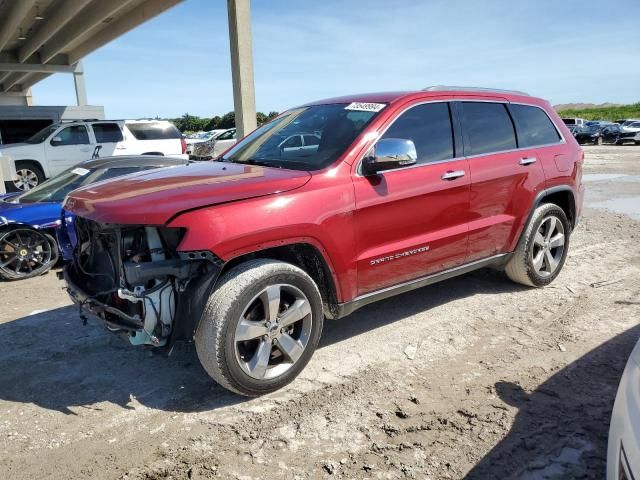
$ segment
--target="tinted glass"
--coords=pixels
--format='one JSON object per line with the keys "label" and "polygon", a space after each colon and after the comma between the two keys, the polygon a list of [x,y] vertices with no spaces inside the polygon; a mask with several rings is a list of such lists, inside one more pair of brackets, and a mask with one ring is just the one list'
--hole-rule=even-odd
{"label": "tinted glass", "polygon": [[231,130],[221,134],[217,137],[215,138],[218,140],[225,140],[234,139],[236,136],[236,130]]}
{"label": "tinted glass", "polygon": [[317,137],[313,135],[305,135],[304,138],[305,146],[314,146],[319,144],[319,137]]}
{"label": "tinted glass", "polygon": [[302,141],[300,136],[296,135],[289,138],[282,144],[280,145],[284,148],[290,148],[301,147],[302,145]]}
{"label": "tinted glass", "polygon": [[80,166],[77,166],[63,172],[57,176],[32,189],[17,197],[17,201],[21,203],[50,202],[62,202],[67,194],[79,187],[100,181],[156,167],[149,166],[143,167],[134,166],[94,169],[86,169]]}
{"label": "tinted glass", "polygon": [[114,123],[99,123],[95,124],[91,124],[96,138],[97,143],[113,143],[118,142],[123,140],[123,136],[121,131],[118,125]]}
{"label": "tinted glass", "polygon": [[55,134],[54,138],[61,140],[55,144],[57,146],[69,145],[90,144],[89,139],[86,127],[81,125],[74,125],[76,126],[71,126],[64,129]]}
{"label": "tinted glass", "polygon": [[414,142],[418,156],[417,163],[425,163],[454,158],[454,148],[453,137],[449,107],[447,103],[430,103],[416,106],[403,113],[390,127],[381,138],[389,138],[408,139]]}
{"label": "tinted glass", "polygon": [[136,139],[141,140],[152,140],[175,139],[180,139],[181,135],[178,129],[173,124],[162,122],[155,123],[151,122],[142,122],[140,123],[127,123],[126,126],[129,129]]}
{"label": "tinted glass", "polygon": [[538,107],[522,105],[510,105],[511,112],[517,125],[518,137],[520,147],[526,147],[556,143],[561,139],[552,122],[544,111]]}
{"label": "tinted glass", "polygon": [[27,143],[36,144],[44,142],[47,138],[59,128],[60,124],[54,124],[44,128],[35,134],[26,141]]}
{"label": "tinted glass", "polygon": [[499,103],[477,102],[463,102],[463,111],[464,129],[468,137],[470,145],[470,155],[475,155],[493,152],[497,152],[516,148],[516,139],[513,124],[506,109],[505,105]]}
{"label": "tinted glass", "polygon": [[[232,162],[272,166],[300,170],[316,170],[324,168],[336,161],[377,114],[375,111],[353,110],[349,104],[333,104],[315,105],[297,108],[286,112],[276,119],[257,129],[238,143],[224,155],[223,160]],[[294,135],[314,135],[321,138],[316,146],[288,151],[280,146],[287,138]]]}

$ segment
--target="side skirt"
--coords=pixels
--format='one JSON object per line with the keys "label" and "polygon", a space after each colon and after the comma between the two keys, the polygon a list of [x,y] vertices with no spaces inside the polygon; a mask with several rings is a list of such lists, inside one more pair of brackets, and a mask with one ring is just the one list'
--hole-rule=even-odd
{"label": "side skirt", "polygon": [[333,318],[338,319],[351,314],[356,310],[368,304],[439,282],[451,278],[471,272],[486,267],[495,267],[504,265],[509,259],[511,255],[510,253],[497,255],[462,265],[437,273],[372,292],[359,296],[348,302],[342,303],[337,305],[337,315]]}

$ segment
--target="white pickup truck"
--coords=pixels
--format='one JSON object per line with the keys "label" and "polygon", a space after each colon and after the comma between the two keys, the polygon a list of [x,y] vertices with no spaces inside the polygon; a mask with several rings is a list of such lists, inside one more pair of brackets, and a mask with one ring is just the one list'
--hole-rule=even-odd
{"label": "white pickup truck", "polygon": [[177,128],[171,122],[151,120],[99,120],[94,121],[78,121],[57,123],[46,127],[23,143],[0,145],[0,164],[14,164],[16,173],[11,181],[5,182],[6,191],[23,191],[28,190],[74,165],[92,158],[111,156],[148,154],[169,156],[187,159],[185,142]]}

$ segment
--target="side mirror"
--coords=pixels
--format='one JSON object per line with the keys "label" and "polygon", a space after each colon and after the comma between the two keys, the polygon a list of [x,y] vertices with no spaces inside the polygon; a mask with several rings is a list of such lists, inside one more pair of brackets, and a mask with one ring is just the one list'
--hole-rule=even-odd
{"label": "side mirror", "polygon": [[52,138],[51,142],[50,142],[52,146],[57,146],[62,144],[63,142],[62,137],[60,136],[56,136]]}
{"label": "side mirror", "polygon": [[404,139],[388,138],[379,140],[364,159],[362,166],[362,172],[364,176],[370,176],[375,175],[381,171],[393,169],[415,164],[417,161],[417,154],[414,142],[412,140]]}

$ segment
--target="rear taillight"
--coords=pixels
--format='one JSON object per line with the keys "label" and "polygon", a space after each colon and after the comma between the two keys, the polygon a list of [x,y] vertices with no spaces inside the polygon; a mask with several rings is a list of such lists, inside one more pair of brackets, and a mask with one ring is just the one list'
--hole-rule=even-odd
{"label": "rear taillight", "polygon": [[187,143],[186,145],[186,140],[183,138],[181,138],[181,144],[182,152],[180,153],[184,154],[186,153]]}

